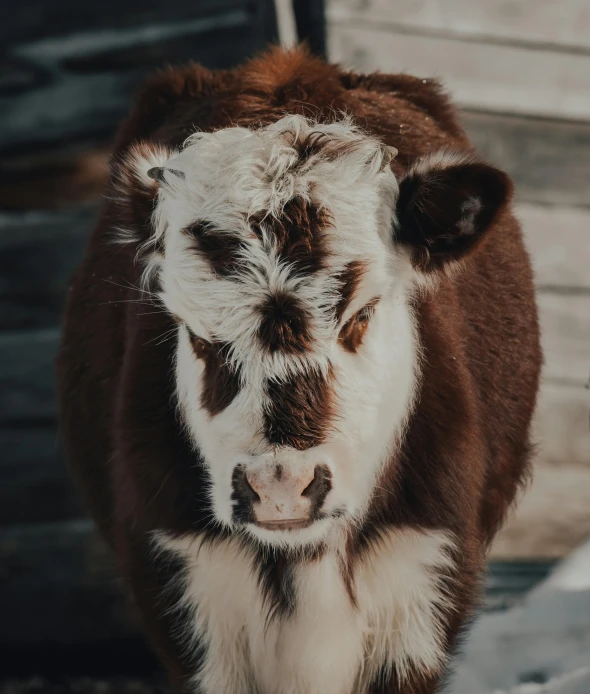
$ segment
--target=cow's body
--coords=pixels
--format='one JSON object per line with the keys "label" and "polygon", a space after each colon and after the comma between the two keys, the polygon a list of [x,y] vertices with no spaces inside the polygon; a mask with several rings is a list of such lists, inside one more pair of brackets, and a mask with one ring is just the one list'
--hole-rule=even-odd
{"label": "cow's body", "polygon": [[[209,443],[193,433],[201,424],[181,419],[191,407],[190,392],[183,401],[173,370],[193,367],[180,347],[182,329],[152,295],[139,290],[145,269],[137,249],[149,239],[153,192],[138,171],[142,157],[156,167],[162,151],[177,149],[197,129],[208,132],[236,125],[254,129],[277,122],[287,113],[313,117],[319,124],[345,112],[380,141],[400,151],[391,168],[399,179],[426,153],[442,149],[469,154],[470,146],[446,100],[433,83],[406,76],[363,76],[347,73],[297,53],[272,53],[234,72],[212,73],[197,67],[165,73],[147,85],[117,142],[110,195],[71,289],[58,367],[63,435],[71,464],[99,525],[130,582],[152,641],[177,687],[207,694],[368,694],[387,693],[428,694],[435,692],[462,625],[478,603],[486,549],[527,471],[530,427],[541,359],[531,271],[517,223],[506,205],[500,205],[483,245],[466,256],[459,271],[425,273],[414,284],[423,285],[383,311],[406,305],[388,339],[392,350],[409,355],[407,368],[400,355],[399,385],[380,411],[379,429],[393,426],[367,502],[345,526],[340,507],[303,530],[267,530],[275,521],[255,523],[257,535],[234,531],[211,510],[216,471],[205,464]],[[318,411],[301,419],[306,439],[277,416],[260,437],[256,455],[271,455],[260,441],[298,454],[323,450],[321,427],[333,403],[308,400],[319,381],[304,382],[300,399],[280,401]],[[240,401],[240,384],[218,365],[215,385],[202,393],[199,406],[214,423]],[[231,246],[209,257],[217,277],[226,272]],[[357,350],[354,335],[340,334],[343,359]],[[261,470],[248,478],[251,486],[272,484]],[[317,508],[331,491],[330,471]],[[311,278],[317,257],[304,257]],[[292,353],[305,349],[281,336]],[[130,235],[126,243],[113,242],[121,230]],[[128,148],[137,141],[144,143],[134,154]],[[233,519],[240,505],[232,494]],[[420,262],[437,263],[435,252]],[[277,532],[288,539],[272,544]],[[293,548],[289,537],[302,537]],[[358,392],[359,409],[366,394]]]}

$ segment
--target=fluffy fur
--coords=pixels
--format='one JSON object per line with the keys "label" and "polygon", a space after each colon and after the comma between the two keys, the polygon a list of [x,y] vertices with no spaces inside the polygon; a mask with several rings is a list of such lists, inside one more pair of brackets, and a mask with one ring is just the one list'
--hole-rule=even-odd
{"label": "fluffy fur", "polygon": [[295,610],[288,620],[266,620],[268,608],[258,585],[248,552],[236,540],[213,546],[194,536],[171,537],[160,533],[155,536],[155,551],[181,560],[185,568],[177,578],[182,596],[176,607],[187,610],[192,617],[183,620],[186,644],[201,636],[207,653],[205,667],[194,682],[203,694],[226,692],[246,694],[259,690],[276,694],[337,694],[362,691],[378,676],[386,677],[394,671],[400,685],[404,686],[413,671],[436,672],[445,661],[441,618],[455,609],[443,576],[453,567],[452,557],[453,541],[443,533],[435,531],[393,530],[383,535],[355,571],[351,581],[356,600],[353,605],[339,569],[345,558],[336,544],[319,558],[297,563],[293,578]]}

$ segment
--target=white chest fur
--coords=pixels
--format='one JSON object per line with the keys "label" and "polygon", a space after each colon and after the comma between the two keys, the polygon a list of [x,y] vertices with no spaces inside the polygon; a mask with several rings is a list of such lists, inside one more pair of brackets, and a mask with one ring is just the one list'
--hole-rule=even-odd
{"label": "white chest fur", "polygon": [[172,552],[187,564],[182,603],[194,608],[194,621],[188,626],[187,643],[196,638],[204,641],[207,651],[204,667],[195,676],[205,694],[349,694],[362,692],[380,667],[394,666],[402,679],[411,668],[421,672],[436,672],[444,662],[445,655],[441,647],[440,616],[452,608],[442,583],[441,574],[451,568],[450,550],[453,545],[445,533],[398,529],[387,533],[357,564],[352,577],[358,605],[353,605],[340,572],[340,557],[336,551],[326,553],[321,559],[297,566],[294,576],[296,606],[292,616],[266,621],[267,611],[249,555],[233,541],[213,546],[202,544],[196,535],[173,539],[158,533],[157,544],[161,550]]}

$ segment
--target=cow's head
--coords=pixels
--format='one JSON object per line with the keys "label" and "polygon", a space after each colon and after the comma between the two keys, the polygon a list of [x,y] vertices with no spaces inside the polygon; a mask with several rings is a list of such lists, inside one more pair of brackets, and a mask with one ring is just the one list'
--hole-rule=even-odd
{"label": "cow's head", "polygon": [[395,151],[357,129],[348,120],[327,124],[312,123],[295,115],[258,130],[235,128],[192,135],[179,153],[141,148],[129,155],[137,185],[157,193],[147,272],[157,274],[162,302],[178,322],[176,377],[180,413],[211,477],[210,495],[216,521],[271,543],[294,545],[322,540],[336,528],[363,520],[384,465],[391,459],[413,405],[419,373],[419,347],[411,307],[412,292],[475,248],[510,193],[506,175],[464,154],[437,153],[419,162],[398,184],[389,164]]}

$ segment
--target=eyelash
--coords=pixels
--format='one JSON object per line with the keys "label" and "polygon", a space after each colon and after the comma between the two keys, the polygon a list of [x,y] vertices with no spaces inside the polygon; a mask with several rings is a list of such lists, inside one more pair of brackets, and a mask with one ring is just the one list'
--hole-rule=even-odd
{"label": "eyelash", "polygon": [[185,324],[186,329],[188,333],[192,348],[194,353],[197,358],[201,359],[205,357],[208,351],[210,345],[207,341],[201,338],[194,334],[192,330]]}
{"label": "eyelash", "polygon": [[354,353],[362,343],[365,334],[370,320],[374,313],[376,304],[378,300],[375,299],[361,309],[348,320],[341,328],[338,339],[342,347],[349,352]]}
{"label": "eyelash", "polygon": [[357,321],[355,322],[364,323],[369,321],[373,315],[375,311],[375,304],[370,304],[363,307],[353,318]]}

